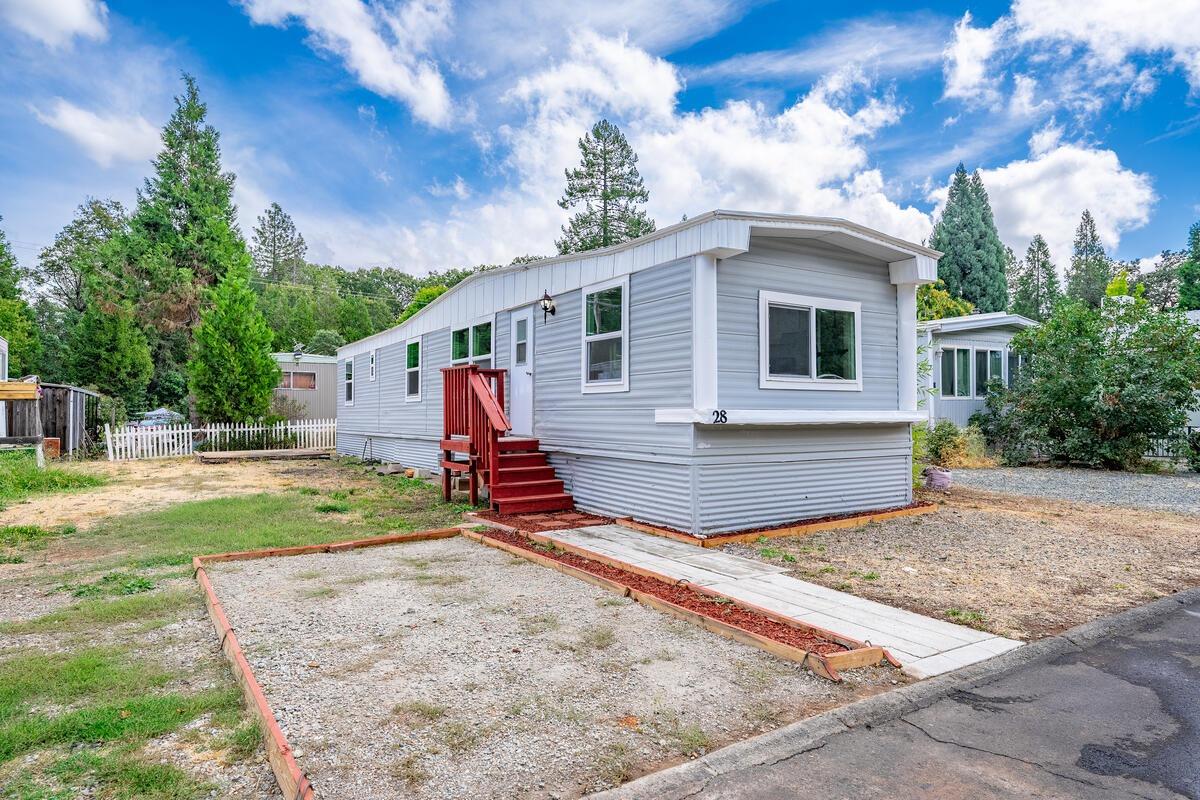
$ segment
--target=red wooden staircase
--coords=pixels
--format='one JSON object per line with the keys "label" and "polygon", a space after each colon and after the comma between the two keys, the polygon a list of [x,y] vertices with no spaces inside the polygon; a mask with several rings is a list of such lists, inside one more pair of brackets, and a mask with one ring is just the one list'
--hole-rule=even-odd
{"label": "red wooden staircase", "polygon": [[444,499],[450,500],[452,474],[468,475],[471,504],[478,504],[479,480],[487,487],[491,509],[503,514],[567,510],[574,508],[573,500],[539,448],[539,441],[533,438],[508,436],[511,426],[504,411],[504,370],[482,369],[472,364],[443,368],[444,433],[441,443]]}

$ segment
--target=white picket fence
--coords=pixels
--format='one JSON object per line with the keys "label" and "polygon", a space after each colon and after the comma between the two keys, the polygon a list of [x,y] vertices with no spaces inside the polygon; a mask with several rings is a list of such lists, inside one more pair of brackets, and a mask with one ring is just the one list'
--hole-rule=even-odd
{"label": "white picket fence", "polygon": [[200,449],[211,452],[253,449],[333,449],[336,445],[336,419],[282,421],[271,424],[237,423],[221,423],[193,426],[185,424],[148,427],[144,428],[130,427],[114,430],[106,423],[104,429],[108,460],[123,460],[163,458],[189,455]]}

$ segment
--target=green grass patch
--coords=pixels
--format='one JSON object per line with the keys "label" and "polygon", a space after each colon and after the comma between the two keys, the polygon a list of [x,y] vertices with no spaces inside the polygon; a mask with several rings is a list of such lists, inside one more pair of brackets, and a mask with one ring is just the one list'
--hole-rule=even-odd
{"label": "green grass patch", "polygon": [[76,533],[76,526],[69,524],[49,528],[33,525],[16,525],[0,526],[0,545],[11,547],[22,545],[41,545],[49,538]]}
{"label": "green grass patch", "polygon": [[240,761],[248,759],[255,754],[263,740],[262,728],[257,720],[250,720],[238,726],[226,734],[223,739],[223,743],[227,749],[226,757],[230,761]]}
{"label": "green grass patch", "polygon": [[985,616],[982,612],[952,608],[946,611],[946,616],[955,622],[977,628],[983,625],[985,621]]}
{"label": "green grass patch", "polygon": [[25,652],[0,662],[0,721],[7,721],[15,716],[30,703],[39,702],[67,703],[82,697],[142,691],[165,684],[171,677],[142,660],[130,661],[121,650],[110,648],[93,648],[70,653],[55,653]]}
{"label": "green grass patch", "polygon": [[126,573],[111,573],[91,583],[74,585],[66,585],[62,588],[71,592],[74,597],[126,596],[152,591],[155,587],[155,583],[147,577]]}
{"label": "green grass patch", "polygon": [[104,627],[136,620],[148,622],[169,615],[197,601],[192,593],[180,591],[141,594],[113,599],[93,598],[73,605],[67,608],[25,621],[0,623],[0,634],[48,633],[84,630],[93,627]]}
{"label": "green grass patch", "polygon": [[14,451],[0,454],[0,509],[11,503],[38,494],[66,491],[102,485],[106,481],[98,476],[51,467],[38,469],[33,451]]}
{"label": "green grass patch", "polygon": [[127,748],[121,748],[112,753],[81,751],[64,759],[51,768],[50,774],[74,786],[94,785],[101,790],[97,796],[119,800],[186,800],[211,797],[215,789],[214,785],[197,780],[175,766],[147,761],[127,752]]}
{"label": "green grass patch", "polygon": [[13,554],[0,554],[0,564],[18,564],[25,563],[25,559],[21,556]]}
{"label": "green grass patch", "polygon": [[351,507],[350,503],[343,501],[334,501],[317,504],[314,509],[320,513],[333,513],[344,514],[351,511]]}
{"label": "green grass patch", "polygon": [[59,744],[91,743],[96,744],[120,742],[135,743],[168,733],[204,714],[218,709],[237,706],[240,702],[240,692],[235,688],[207,691],[192,695],[145,695],[118,702],[110,702],[86,707],[53,716],[42,713],[26,714],[0,723],[0,764],[31,750]]}

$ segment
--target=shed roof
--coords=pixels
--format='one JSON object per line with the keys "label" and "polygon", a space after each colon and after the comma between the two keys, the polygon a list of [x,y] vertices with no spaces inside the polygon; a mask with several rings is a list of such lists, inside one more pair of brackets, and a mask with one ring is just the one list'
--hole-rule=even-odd
{"label": "shed roof", "polygon": [[936,279],[936,267],[940,252],[840,218],[714,210],[661,229],[634,240],[606,248],[492,269],[472,274],[399,325],[338,348],[338,357],[351,356],[442,328],[534,302],[546,291],[553,295],[640,270],[702,254],[724,259],[748,251],[752,234],[815,239],[889,263],[894,283],[930,283]]}
{"label": "shed roof", "polygon": [[1021,315],[1004,312],[991,312],[982,314],[973,314],[928,321],[919,323],[917,328],[922,331],[939,332],[948,332],[1003,328],[1011,328],[1020,329],[1038,326],[1037,322]]}
{"label": "shed roof", "polygon": [[298,360],[293,352],[288,352],[284,353],[272,353],[272,357],[279,363],[292,363],[313,364],[336,363],[338,357],[318,354],[301,354]]}

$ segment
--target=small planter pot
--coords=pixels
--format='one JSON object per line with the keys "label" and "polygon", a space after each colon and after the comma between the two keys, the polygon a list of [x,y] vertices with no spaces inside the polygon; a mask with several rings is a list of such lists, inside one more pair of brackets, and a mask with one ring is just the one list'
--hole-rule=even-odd
{"label": "small planter pot", "polygon": [[925,488],[929,490],[945,491],[950,489],[952,485],[952,474],[950,470],[937,466],[932,465],[925,468],[922,473],[925,478]]}

